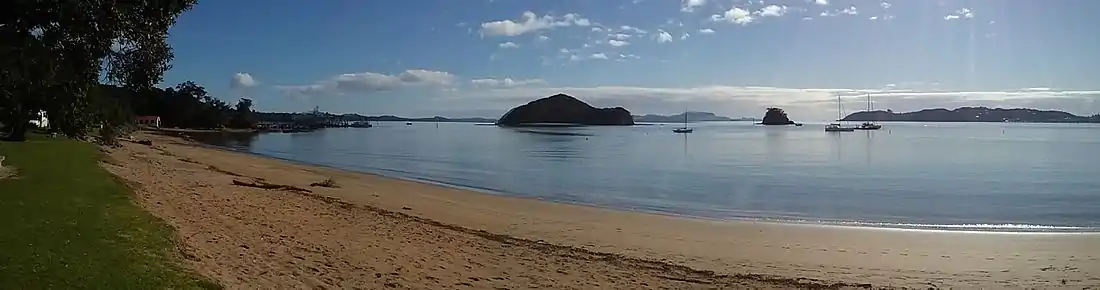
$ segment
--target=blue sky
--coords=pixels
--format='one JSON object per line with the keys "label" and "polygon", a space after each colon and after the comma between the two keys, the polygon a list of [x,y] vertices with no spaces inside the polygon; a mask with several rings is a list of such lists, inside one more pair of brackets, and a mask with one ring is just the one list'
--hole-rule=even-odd
{"label": "blue sky", "polygon": [[637,114],[703,110],[731,116],[761,116],[767,106],[782,106],[796,119],[823,120],[836,115],[836,98],[841,95],[847,112],[861,109],[863,98],[853,96],[871,93],[878,107],[898,111],[970,105],[1056,109],[1090,115],[1100,112],[1100,35],[1093,30],[1100,25],[1100,1],[1078,0],[1053,1],[931,0],[861,1],[827,0],[585,0],[535,1],[531,0],[207,1],[181,16],[169,37],[176,54],[174,68],[165,75],[165,85],[194,79],[223,100],[252,97],[261,111],[305,111],[316,105],[327,111],[416,116],[497,116],[509,108],[556,92],[565,92],[598,106],[623,106]]}

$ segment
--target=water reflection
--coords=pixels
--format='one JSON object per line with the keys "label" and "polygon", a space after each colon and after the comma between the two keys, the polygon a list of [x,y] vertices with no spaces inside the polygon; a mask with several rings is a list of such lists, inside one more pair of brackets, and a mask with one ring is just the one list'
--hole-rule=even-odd
{"label": "water reflection", "polygon": [[765,132],[765,145],[768,159],[773,162],[781,160],[786,151],[784,141],[787,138],[786,133],[786,128],[770,126],[764,128]]}
{"label": "water reflection", "polygon": [[875,133],[871,130],[865,130],[865,140],[864,149],[865,161],[868,165],[872,164],[873,157],[873,152],[872,148],[874,145],[874,135]]}
{"label": "water reflection", "polygon": [[690,134],[682,134],[683,136],[683,152],[685,159],[689,157],[688,154],[689,150],[688,149],[688,135]]}
{"label": "water reflection", "polygon": [[534,157],[555,161],[567,161],[582,158],[583,153],[588,152],[582,149],[584,142],[590,141],[591,134],[580,132],[581,128],[550,128],[534,130],[532,129],[514,129],[508,128],[519,135],[526,137],[522,139],[528,145],[524,146],[527,153]]}
{"label": "water reflection", "polygon": [[252,144],[258,139],[259,133],[237,133],[215,132],[197,132],[186,134],[193,139],[200,142],[212,145],[226,147],[236,150],[244,150],[246,151],[252,148]]}

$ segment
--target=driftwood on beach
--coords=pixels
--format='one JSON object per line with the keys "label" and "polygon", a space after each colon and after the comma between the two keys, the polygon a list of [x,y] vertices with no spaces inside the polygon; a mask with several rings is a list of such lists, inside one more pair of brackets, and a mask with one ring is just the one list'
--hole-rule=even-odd
{"label": "driftwood on beach", "polygon": [[313,192],[307,189],[289,185],[274,184],[260,181],[261,182],[246,182],[238,180],[233,180],[233,184],[238,186],[242,186],[259,188],[266,189],[285,190],[303,192]]}

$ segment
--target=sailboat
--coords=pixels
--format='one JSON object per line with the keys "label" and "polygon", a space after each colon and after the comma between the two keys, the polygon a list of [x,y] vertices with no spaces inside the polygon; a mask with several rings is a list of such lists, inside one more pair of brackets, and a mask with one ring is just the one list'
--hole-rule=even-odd
{"label": "sailboat", "polygon": [[[878,130],[882,128],[882,125],[871,122],[864,122],[855,128],[859,130]],[[870,94],[867,94],[867,110],[872,116],[876,115],[873,110],[873,106],[870,98]]]}
{"label": "sailboat", "polygon": [[691,133],[693,132],[693,128],[691,128],[687,127],[688,121],[688,113],[686,110],[684,113],[684,127],[672,129],[674,133]]}
{"label": "sailboat", "polygon": [[838,108],[837,112],[838,116],[837,123],[831,123],[825,126],[824,130],[827,132],[851,132],[855,130],[855,128],[849,127],[843,127],[839,122],[843,119],[842,115],[842,111],[840,97],[841,96],[837,95],[837,102]]}

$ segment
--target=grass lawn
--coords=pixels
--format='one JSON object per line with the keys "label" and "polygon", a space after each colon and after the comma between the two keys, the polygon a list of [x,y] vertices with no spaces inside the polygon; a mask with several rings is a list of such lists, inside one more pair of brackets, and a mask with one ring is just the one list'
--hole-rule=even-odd
{"label": "grass lawn", "polygon": [[97,164],[102,155],[97,146],[79,141],[32,136],[28,142],[0,142],[0,156],[7,156],[2,165],[16,168],[16,177],[0,180],[0,289],[92,288],[97,289],[219,289],[218,285],[194,274],[175,263],[173,234],[171,228],[136,205],[132,198],[133,193],[126,185]]}

